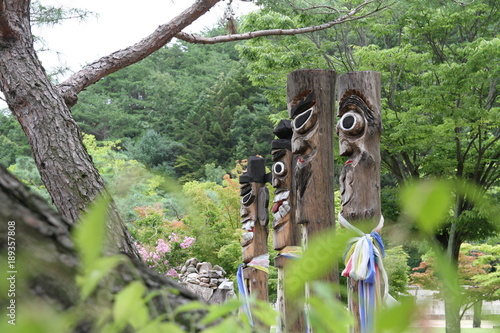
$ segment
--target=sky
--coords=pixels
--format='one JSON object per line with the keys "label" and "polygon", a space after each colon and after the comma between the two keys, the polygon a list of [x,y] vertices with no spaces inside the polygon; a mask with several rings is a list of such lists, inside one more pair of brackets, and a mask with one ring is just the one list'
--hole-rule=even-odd
{"label": "sky", "polygon": [[[44,42],[43,49],[49,50],[39,52],[38,54],[45,68],[50,71],[51,68],[63,65],[69,66],[72,71],[76,71],[84,65],[113,52],[131,45],[152,33],[158,26],[166,23],[191,5],[195,0],[53,0],[42,0],[42,4],[49,5],[85,9],[97,14],[98,16],[92,16],[81,22],[75,19],[65,21],[61,24],[50,27],[33,27],[33,34],[42,38]],[[214,26],[223,17],[228,1],[221,2],[183,31],[195,33],[201,31],[206,27]],[[232,4],[233,10],[237,16],[255,9],[255,5],[250,2],[234,0]],[[37,43],[39,49],[43,46]],[[65,77],[70,76],[69,72]]]}

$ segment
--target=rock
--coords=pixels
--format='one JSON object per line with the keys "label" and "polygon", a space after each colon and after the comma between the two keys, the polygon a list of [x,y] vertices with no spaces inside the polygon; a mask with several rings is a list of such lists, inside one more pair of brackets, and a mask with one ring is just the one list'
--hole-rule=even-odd
{"label": "rock", "polygon": [[204,300],[208,302],[211,298],[214,292],[214,290],[210,288],[208,288],[201,286],[193,284],[189,284],[186,288],[187,289],[200,297]]}
{"label": "rock", "polygon": [[210,272],[209,270],[208,276],[211,278],[217,278],[222,277],[222,273],[221,271],[217,271],[211,270]]}
{"label": "rock", "polygon": [[218,282],[218,279],[214,278],[210,279],[210,284],[213,285],[217,286]]}
{"label": "rock", "polygon": [[228,279],[226,279],[221,283],[219,284],[218,289],[229,290],[234,290],[234,283]]}
{"label": "rock", "polygon": [[203,263],[198,263],[197,267],[196,267],[198,272],[201,274],[208,274],[208,273],[212,268],[212,267],[211,263],[207,262],[201,262]]}
{"label": "rock", "polygon": [[196,284],[196,285],[200,284],[200,281],[196,279],[193,279],[189,278],[185,281],[188,283],[192,284]]}
{"label": "rock", "polygon": [[222,272],[222,276],[225,276],[227,274],[225,270],[220,266],[219,265],[215,265],[214,267],[213,265],[213,269],[214,271],[218,271]]}
{"label": "rock", "polygon": [[196,273],[191,273],[187,275],[188,280],[189,278],[192,279],[199,279],[199,275]]}
{"label": "rock", "polygon": [[207,283],[200,282],[199,285],[202,287],[210,288],[210,285]]}
{"label": "rock", "polygon": [[187,260],[185,264],[185,266],[191,266],[191,265],[195,267],[196,267],[196,266],[199,262],[197,258],[192,258],[188,260]]}
{"label": "rock", "polygon": [[189,274],[190,273],[196,273],[197,271],[195,267],[194,266],[190,266],[188,267],[186,272]]}
{"label": "rock", "polygon": [[200,281],[206,283],[210,283],[210,279],[207,277],[202,277],[201,276]]}
{"label": "rock", "polygon": [[231,299],[235,298],[235,294],[233,290],[228,290],[218,289],[212,292],[214,293],[208,301],[209,304],[221,304],[225,303]]}

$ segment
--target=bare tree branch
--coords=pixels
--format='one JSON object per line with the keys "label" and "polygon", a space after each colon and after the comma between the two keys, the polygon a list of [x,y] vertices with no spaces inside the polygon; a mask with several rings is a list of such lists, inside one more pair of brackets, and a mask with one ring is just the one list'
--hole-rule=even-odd
{"label": "bare tree branch", "polygon": [[365,7],[374,1],[368,1],[351,10],[349,13],[334,20],[321,25],[305,27],[306,28],[286,29],[279,29],[263,30],[239,34],[222,35],[208,38],[182,32],[177,33],[176,37],[189,43],[208,44],[212,44],[250,39],[258,37],[273,36],[294,35],[308,33],[327,29],[333,26],[344,23],[361,19],[372,15],[375,13],[385,9],[391,5],[380,7],[366,14],[358,16],[354,16],[358,13]]}
{"label": "bare tree branch", "polygon": [[90,85],[110,74],[137,62],[145,58],[162,47],[167,43],[179,32],[207,12],[221,0],[197,0],[193,5],[177,16],[168,23],[160,26],[153,33],[136,44],[103,57],[86,66],[58,86],[59,89],[67,105],[71,106],[75,104],[77,100],[77,94]]}
{"label": "bare tree branch", "polygon": [[[339,10],[331,6],[327,5],[312,5],[311,3],[311,7],[303,8],[300,7],[296,5],[291,1],[287,0],[287,3],[293,8],[299,11],[306,11],[318,9],[328,9],[337,13],[341,12]],[[309,3],[307,0],[306,3]]]}

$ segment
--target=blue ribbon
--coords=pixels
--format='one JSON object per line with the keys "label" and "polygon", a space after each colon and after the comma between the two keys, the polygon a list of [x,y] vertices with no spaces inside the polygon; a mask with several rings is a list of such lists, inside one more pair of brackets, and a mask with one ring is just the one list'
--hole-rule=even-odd
{"label": "blue ribbon", "polygon": [[245,267],[245,264],[240,264],[237,271],[236,278],[237,278],[237,282],[240,298],[241,299],[243,300],[242,304],[242,308],[249,320],[250,325],[253,327],[254,325],[249,303],[248,290],[247,292],[246,284],[244,280],[243,268]]}

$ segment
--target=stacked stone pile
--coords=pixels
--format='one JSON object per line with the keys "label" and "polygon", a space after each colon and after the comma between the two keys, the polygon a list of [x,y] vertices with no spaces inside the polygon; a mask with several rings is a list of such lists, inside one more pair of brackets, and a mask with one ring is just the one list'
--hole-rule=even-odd
{"label": "stacked stone pile", "polygon": [[234,297],[234,285],[229,279],[225,278],[226,274],[225,270],[218,265],[211,266],[213,265],[208,262],[200,262],[195,258],[190,258],[182,268],[179,277],[179,282],[189,290],[202,298],[210,304],[220,304],[225,302],[229,299]]}

